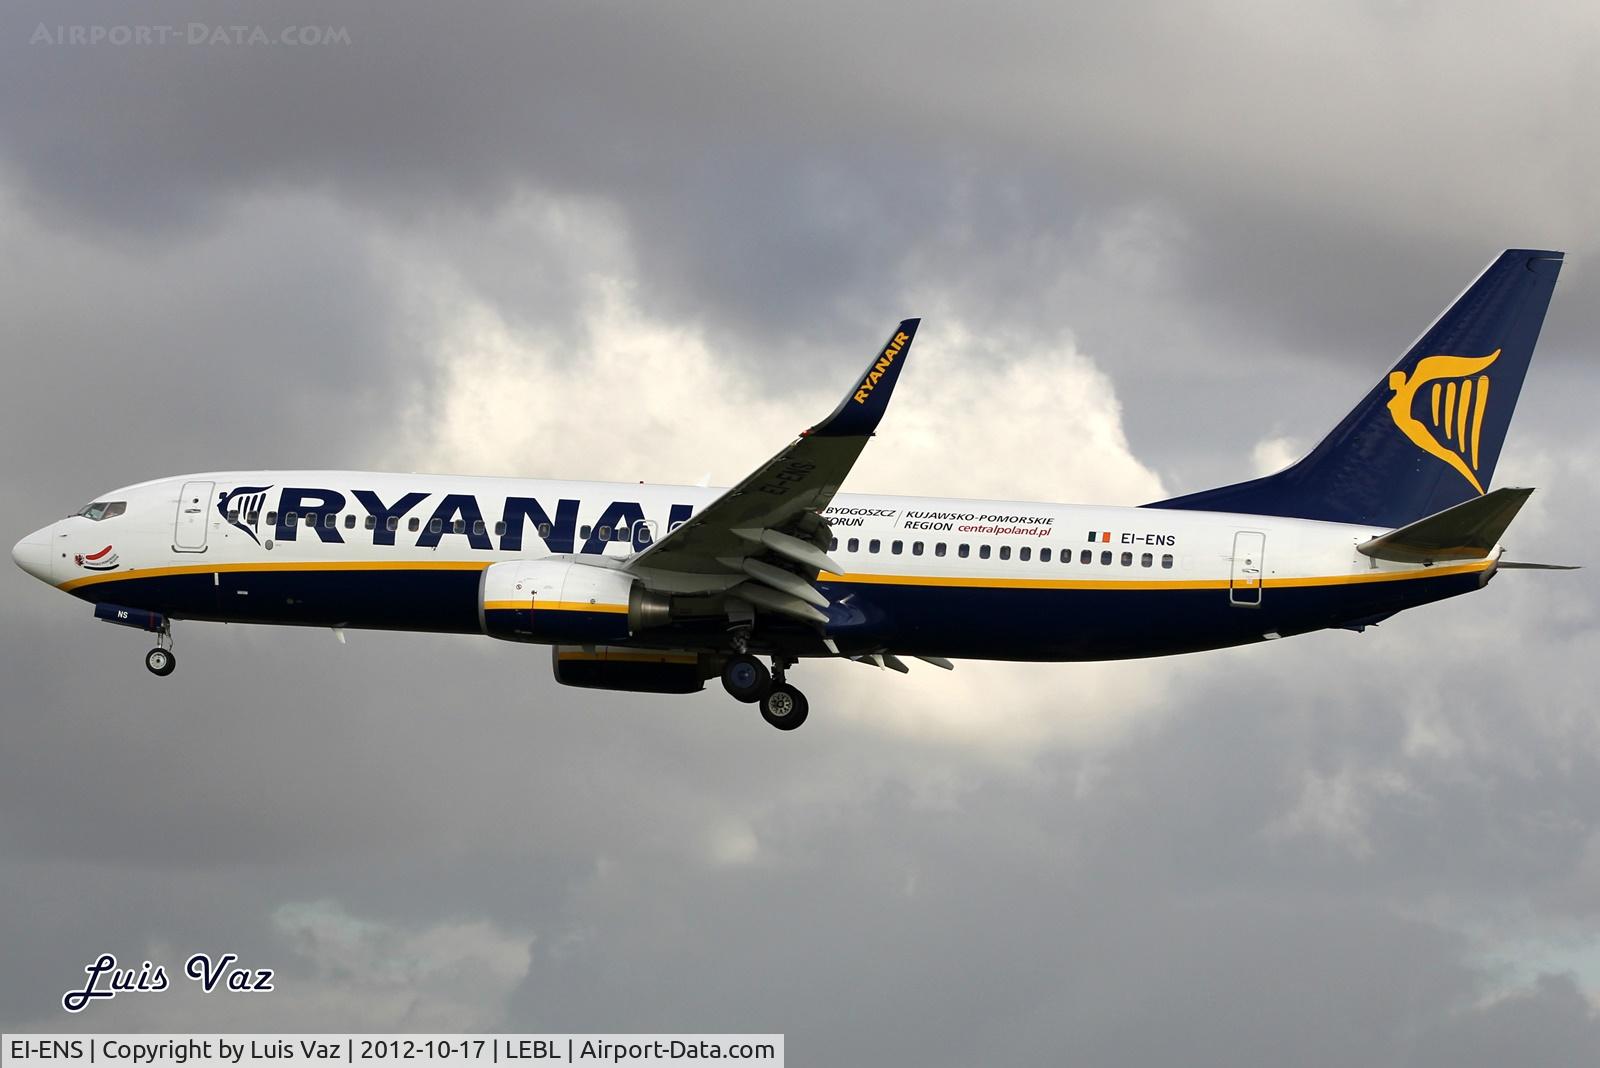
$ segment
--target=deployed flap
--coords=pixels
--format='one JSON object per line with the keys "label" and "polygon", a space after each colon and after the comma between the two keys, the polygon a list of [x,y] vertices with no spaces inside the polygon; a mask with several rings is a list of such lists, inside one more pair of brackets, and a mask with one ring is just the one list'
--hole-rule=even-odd
{"label": "deployed flap", "polygon": [[774,568],[745,568],[745,558],[774,552],[782,562],[807,566],[824,557],[819,546],[816,559],[797,549],[796,542],[826,545],[827,528],[816,514],[827,507],[881,420],[920,321],[910,318],[900,323],[829,418],[805,432],[743,480],[631,561],[628,569],[647,572],[652,570],[720,576],[735,574],[795,596],[782,579],[772,582]]}
{"label": "deployed flap", "polygon": [[1411,563],[1450,560],[1481,559],[1491,551],[1533,491],[1529,488],[1502,488],[1371,539],[1357,547],[1362,554],[1379,559]]}

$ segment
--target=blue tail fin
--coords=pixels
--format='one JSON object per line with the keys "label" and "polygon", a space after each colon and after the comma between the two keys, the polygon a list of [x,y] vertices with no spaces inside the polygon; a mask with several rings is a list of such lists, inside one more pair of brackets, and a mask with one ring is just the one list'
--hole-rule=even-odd
{"label": "blue tail fin", "polygon": [[1395,367],[1305,458],[1278,474],[1154,503],[1147,507],[1246,513],[1397,527],[1482,495],[1490,482],[1562,262],[1563,252],[1509,249],[1500,255],[1416,342]]}

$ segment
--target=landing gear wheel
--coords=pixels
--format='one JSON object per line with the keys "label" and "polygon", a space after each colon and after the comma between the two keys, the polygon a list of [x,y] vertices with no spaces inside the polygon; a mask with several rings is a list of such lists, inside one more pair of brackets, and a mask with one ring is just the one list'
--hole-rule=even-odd
{"label": "landing gear wheel", "polygon": [[808,714],[808,702],[804,695],[795,687],[785,682],[773,686],[761,700],[760,711],[767,723],[780,730],[794,730],[803,724]]}
{"label": "landing gear wheel", "polygon": [[771,685],[771,677],[768,669],[752,656],[741,654],[730,658],[724,666],[722,672],[722,680],[725,690],[738,701],[745,703],[756,703],[767,693]]}
{"label": "landing gear wheel", "polygon": [[171,650],[164,648],[158,647],[152,649],[146,654],[145,661],[147,669],[155,675],[161,677],[169,676],[175,669],[175,657]]}

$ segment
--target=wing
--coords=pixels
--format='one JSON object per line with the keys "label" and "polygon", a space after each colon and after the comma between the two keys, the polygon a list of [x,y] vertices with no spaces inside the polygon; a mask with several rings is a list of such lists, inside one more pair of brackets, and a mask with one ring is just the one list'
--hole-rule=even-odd
{"label": "wing", "polygon": [[818,572],[843,573],[824,551],[832,534],[818,513],[827,507],[881,420],[910,350],[920,319],[902,320],[834,411],[705,508],[632,560],[627,567],[643,578],[681,589],[725,590],[761,609],[816,622],[825,621],[826,598],[810,584]]}

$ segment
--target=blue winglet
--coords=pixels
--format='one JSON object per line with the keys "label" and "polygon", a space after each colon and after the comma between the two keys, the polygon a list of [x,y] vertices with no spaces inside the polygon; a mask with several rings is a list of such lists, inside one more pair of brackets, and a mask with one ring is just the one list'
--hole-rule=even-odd
{"label": "blue winglet", "polygon": [[920,322],[920,318],[911,318],[902,321],[850,391],[828,417],[807,433],[812,436],[869,436],[874,433],[885,411]]}

